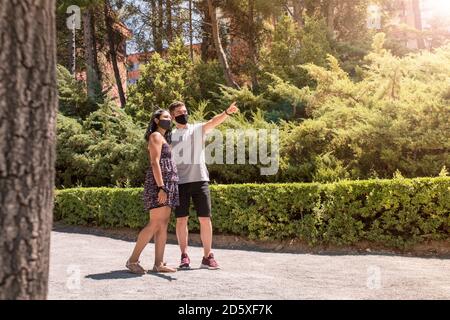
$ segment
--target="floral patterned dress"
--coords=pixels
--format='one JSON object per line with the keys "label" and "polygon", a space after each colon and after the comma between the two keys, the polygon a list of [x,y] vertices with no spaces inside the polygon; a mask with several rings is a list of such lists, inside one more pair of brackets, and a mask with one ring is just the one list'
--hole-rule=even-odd
{"label": "floral patterned dress", "polygon": [[162,146],[160,161],[160,166],[164,184],[168,191],[167,199],[165,203],[161,204],[158,201],[158,194],[159,192],[157,184],[155,180],[151,166],[149,168],[146,173],[144,188],[143,198],[145,210],[148,211],[155,208],[166,206],[173,208],[179,205],[178,180],[177,168],[172,156],[171,150],[169,144],[165,143]]}

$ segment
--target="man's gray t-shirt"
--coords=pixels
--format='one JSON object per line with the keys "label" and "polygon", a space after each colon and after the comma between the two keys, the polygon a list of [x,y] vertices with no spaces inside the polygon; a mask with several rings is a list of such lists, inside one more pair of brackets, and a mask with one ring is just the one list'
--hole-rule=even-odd
{"label": "man's gray t-shirt", "polygon": [[180,129],[175,129],[172,133],[172,144],[171,142],[173,158],[176,164],[179,178],[179,184],[182,184],[201,181],[209,181],[209,175],[205,161],[204,142],[203,127],[204,123],[188,124],[186,128]]}

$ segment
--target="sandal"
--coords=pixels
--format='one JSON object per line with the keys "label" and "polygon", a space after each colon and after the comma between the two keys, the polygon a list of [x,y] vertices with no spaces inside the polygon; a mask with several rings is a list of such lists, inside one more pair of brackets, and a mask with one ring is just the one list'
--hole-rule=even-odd
{"label": "sandal", "polygon": [[153,270],[153,272],[168,273],[173,273],[177,271],[176,269],[172,268],[167,266],[166,263],[162,263],[158,266],[154,265]]}
{"label": "sandal", "polygon": [[129,269],[130,272],[137,274],[145,274],[146,272],[144,268],[140,265],[140,261],[134,262],[133,263],[128,260],[125,265],[127,269]]}

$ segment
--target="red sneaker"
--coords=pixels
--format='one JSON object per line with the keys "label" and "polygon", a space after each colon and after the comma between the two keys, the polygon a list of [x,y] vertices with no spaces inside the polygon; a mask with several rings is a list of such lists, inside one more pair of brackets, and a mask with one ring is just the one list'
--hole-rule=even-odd
{"label": "red sneaker", "polygon": [[181,256],[181,262],[179,268],[180,269],[190,269],[190,261],[189,256],[185,253],[184,252]]}
{"label": "red sneaker", "polygon": [[214,258],[214,254],[212,253],[211,252],[207,258],[203,257],[202,262],[200,268],[205,269],[213,270],[220,269],[219,265],[218,264]]}

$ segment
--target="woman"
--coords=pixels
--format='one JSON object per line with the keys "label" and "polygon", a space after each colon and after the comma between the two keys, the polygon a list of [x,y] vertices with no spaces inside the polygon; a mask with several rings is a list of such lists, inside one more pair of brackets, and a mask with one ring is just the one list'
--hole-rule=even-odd
{"label": "woman", "polygon": [[176,272],[176,269],[168,267],[163,261],[164,251],[167,238],[167,229],[172,208],[179,205],[178,184],[178,178],[176,166],[173,160],[170,148],[171,138],[171,117],[168,111],[160,109],[155,112],[152,117],[145,135],[145,138],[148,143],[148,147],[150,162],[150,167],[147,171],[145,181],[143,198],[145,209],[150,213],[150,221],[139,234],[135,247],[131,256],[126,263],[126,267],[132,272],[138,274],[143,274],[147,271],[140,265],[139,258],[141,253],[150,240],[155,236],[155,264],[152,271],[159,272]]}

